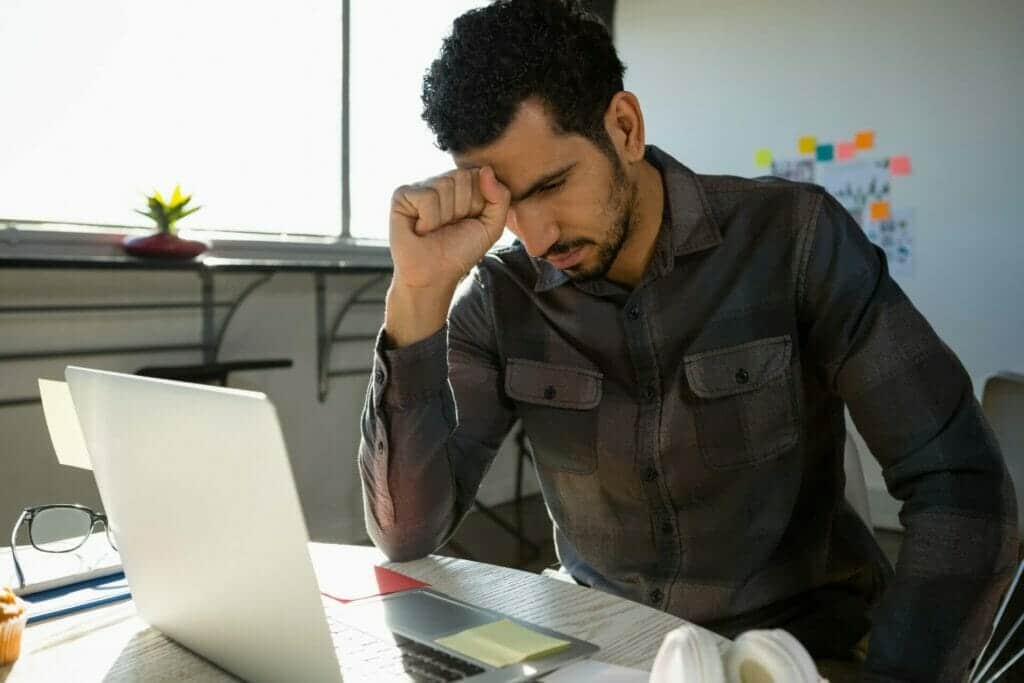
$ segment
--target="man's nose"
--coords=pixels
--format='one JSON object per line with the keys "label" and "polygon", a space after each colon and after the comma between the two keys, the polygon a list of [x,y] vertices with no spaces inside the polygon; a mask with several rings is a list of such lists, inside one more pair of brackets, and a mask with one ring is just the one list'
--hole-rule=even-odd
{"label": "man's nose", "polygon": [[507,220],[509,228],[523,244],[528,254],[535,258],[543,256],[558,240],[559,232],[555,221],[545,216],[539,212],[526,210],[520,207],[515,207],[509,211]]}

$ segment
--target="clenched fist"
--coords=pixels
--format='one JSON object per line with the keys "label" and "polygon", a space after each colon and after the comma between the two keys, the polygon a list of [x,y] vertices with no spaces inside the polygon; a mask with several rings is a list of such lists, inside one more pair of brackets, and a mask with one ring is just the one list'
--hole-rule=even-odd
{"label": "clenched fist", "polygon": [[509,207],[510,191],[497,180],[491,167],[479,169],[459,169],[416,184],[399,187],[393,194],[390,218],[390,246],[395,269],[394,278],[406,287],[451,287],[474,266],[499,239],[504,228]]}
{"label": "clenched fist", "polygon": [[496,179],[490,166],[479,169],[459,169],[416,184],[399,187],[393,194],[390,217],[390,246],[395,272],[387,297],[384,326],[388,342],[394,346],[404,346],[428,337],[442,327],[457,284],[500,238],[505,225],[510,203],[510,191]]}

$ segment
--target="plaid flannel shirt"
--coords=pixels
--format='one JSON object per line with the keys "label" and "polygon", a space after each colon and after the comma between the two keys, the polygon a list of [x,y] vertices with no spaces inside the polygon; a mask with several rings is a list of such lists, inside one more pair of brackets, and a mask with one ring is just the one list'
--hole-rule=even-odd
{"label": "plaid flannel shirt", "polygon": [[[1012,484],[964,369],[888,274],[884,257],[844,209],[820,187],[779,180],[698,175],[652,146],[646,156],[661,172],[665,189],[664,219],[651,262],[640,284],[632,290],[603,279],[578,284],[516,245],[489,253],[459,287],[445,329],[414,345],[390,350],[379,336],[363,420],[359,457],[368,529],[373,541],[395,560],[432,553],[455,531],[505,435],[520,418],[529,437],[560,560],[579,582],[657,607],[730,636],[750,628],[782,627],[797,635],[816,657],[842,657],[870,630],[865,674],[877,680],[960,681],[983,641],[1017,554],[1016,505]],[[906,533],[895,574],[869,531],[844,498],[845,406],[880,464],[890,493],[903,502],[901,517]]]}

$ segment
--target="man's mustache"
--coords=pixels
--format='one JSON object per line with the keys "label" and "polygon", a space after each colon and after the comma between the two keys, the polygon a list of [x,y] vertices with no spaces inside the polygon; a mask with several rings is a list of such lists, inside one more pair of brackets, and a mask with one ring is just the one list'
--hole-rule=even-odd
{"label": "man's mustache", "polygon": [[584,239],[579,239],[568,242],[557,243],[548,249],[541,258],[548,258],[570,252],[580,247],[593,243],[592,240]]}

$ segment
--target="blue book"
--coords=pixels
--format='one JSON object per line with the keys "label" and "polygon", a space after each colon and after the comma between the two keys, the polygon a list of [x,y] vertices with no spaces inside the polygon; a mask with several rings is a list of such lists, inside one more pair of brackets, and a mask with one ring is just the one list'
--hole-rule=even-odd
{"label": "blue book", "polygon": [[116,573],[34,593],[21,597],[28,605],[28,624],[128,599],[131,597],[127,581],[123,572]]}

